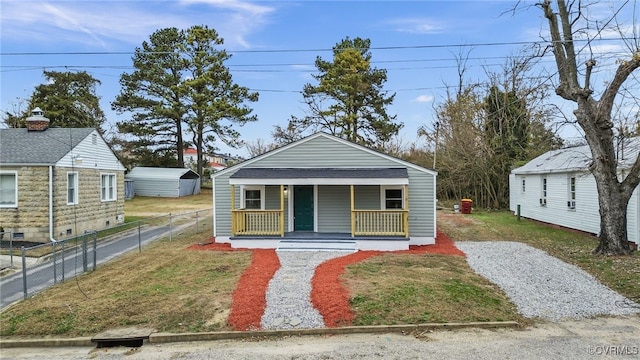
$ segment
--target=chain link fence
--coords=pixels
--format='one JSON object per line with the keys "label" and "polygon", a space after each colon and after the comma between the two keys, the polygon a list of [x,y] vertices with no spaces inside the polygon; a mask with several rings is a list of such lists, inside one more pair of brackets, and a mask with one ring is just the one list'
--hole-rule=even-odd
{"label": "chain link fence", "polygon": [[141,252],[146,244],[155,240],[166,238],[170,241],[176,239],[212,230],[212,210],[201,210],[194,212],[164,215],[128,223],[97,231],[85,231],[82,235],[62,240],[29,247],[22,246],[16,247],[10,239],[9,249],[3,248],[1,254],[4,264],[10,263],[9,268],[19,272],[2,278],[1,308],[20,298],[26,298],[53,285],[67,280],[81,274],[96,270],[97,266],[123,254],[135,251]]}

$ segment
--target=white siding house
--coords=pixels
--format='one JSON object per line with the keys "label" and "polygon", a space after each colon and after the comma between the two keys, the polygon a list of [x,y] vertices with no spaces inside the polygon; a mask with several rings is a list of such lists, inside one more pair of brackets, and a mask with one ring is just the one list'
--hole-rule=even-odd
{"label": "white siding house", "polygon": [[[600,229],[599,204],[595,180],[588,169],[591,159],[591,153],[588,145],[550,151],[532,160],[524,166],[512,170],[509,180],[510,186],[510,210],[517,214],[519,208],[520,216],[591,233],[598,235]],[[640,238],[639,220],[640,213],[638,208],[640,205],[638,189],[636,189],[629,202],[627,210],[627,218],[628,240],[638,245]],[[631,166],[637,157],[640,141],[634,139],[625,141],[624,146],[618,146],[619,169],[621,177],[625,175],[625,170]]]}

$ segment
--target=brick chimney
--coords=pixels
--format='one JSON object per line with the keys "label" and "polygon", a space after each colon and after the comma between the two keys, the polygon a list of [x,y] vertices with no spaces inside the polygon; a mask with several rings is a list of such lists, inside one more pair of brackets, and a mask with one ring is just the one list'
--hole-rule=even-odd
{"label": "brick chimney", "polygon": [[50,121],[49,119],[43,116],[44,112],[38,107],[32,110],[32,115],[26,119],[27,125],[27,131],[43,131],[48,129]]}

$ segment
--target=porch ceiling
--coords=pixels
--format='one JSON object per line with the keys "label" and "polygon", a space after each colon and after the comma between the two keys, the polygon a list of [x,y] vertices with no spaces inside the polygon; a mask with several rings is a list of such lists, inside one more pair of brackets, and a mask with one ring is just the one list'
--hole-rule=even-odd
{"label": "porch ceiling", "polygon": [[406,168],[242,168],[230,176],[230,184],[257,185],[278,185],[282,184],[295,185],[403,185],[408,184],[408,172]]}

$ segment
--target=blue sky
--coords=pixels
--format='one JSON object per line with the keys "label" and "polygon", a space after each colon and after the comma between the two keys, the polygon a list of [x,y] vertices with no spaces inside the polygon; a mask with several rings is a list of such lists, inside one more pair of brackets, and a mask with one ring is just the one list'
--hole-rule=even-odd
{"label": "blue sky", "polygon": [[[290,115],[303,116],[306,109],[300,93],[305,83],[315,84],[311,76],[315,72],[314,61],[317,55],[330,61],[332,47],[347,36],[371,39],[373,67],[388,69],[388,80],[384,89],[396,93],[395,102],[387,110],[405,125],[399,136],[404,143],[417,142],[416,131],[419,126],[432,124],[434,120],[433,106],[446,97],[446,85],[455,86],[458,80],[455,57],[470,50],[466,79],[470,81],[486,81],[485,70],[499,71],[506,57],[517,54],[527,42],[540,41],[546,24],[541,11],[525,1],[516,13],[507,13],[515,3],[511,1],[246,1],[237,0],[125,1],[27,1],[1,0],[0,5],[0,79],[1,85],[0,108],[3,112],[23,109],[34,88],[43,81],[42,70],[68,71],[85,70],[102,82],[97,91],[110,124],[127,117],[111,111],[110,103],[119,94],[119,74],[132,71],[132,52],[156,30],[169,27],[184,29],[203,24],[215,29],[225,40],[223,48],[234,55],[227,63],[235,82],[260,93],[260,101],[250,104],[260,121],[238,128],[244,141],[271,140],[270,132],[275,124],[285,125]],[[245,149],[230,149],[218,143],[221,151],[246,156]],[[575,131],[565,129],[563,136],[575,136]],[[543,62],[549,69],[553,70],[553,62]],[[611,3],[603,8],[611,12]]]}

